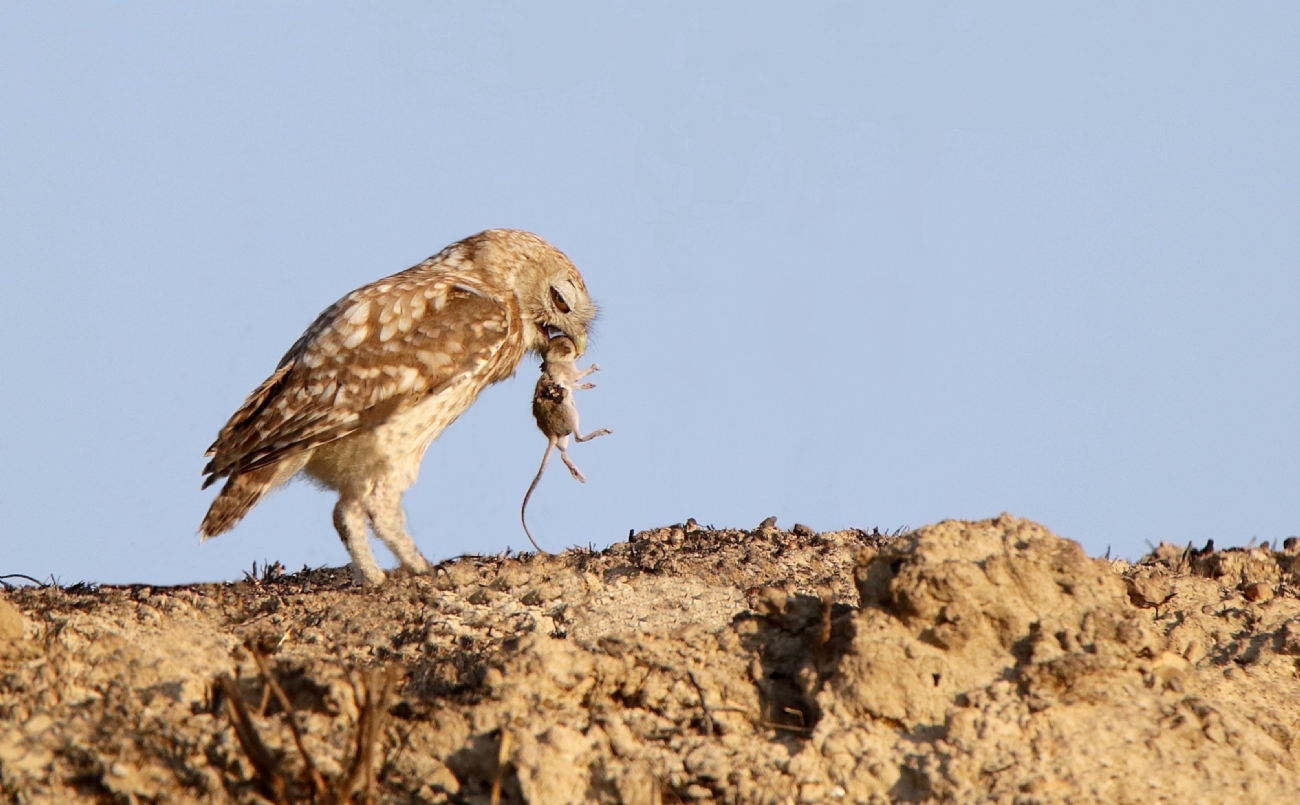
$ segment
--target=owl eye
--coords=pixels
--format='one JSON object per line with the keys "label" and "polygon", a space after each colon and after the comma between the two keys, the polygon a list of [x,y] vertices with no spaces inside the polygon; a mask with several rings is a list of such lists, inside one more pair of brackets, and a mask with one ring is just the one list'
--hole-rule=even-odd
{"label": "owl eye", "polygon": [[560,312],[565,314],[569,313],[571,309],[569,305],[560,293],[555,287],[551,287],[550,291],[553,304]]}

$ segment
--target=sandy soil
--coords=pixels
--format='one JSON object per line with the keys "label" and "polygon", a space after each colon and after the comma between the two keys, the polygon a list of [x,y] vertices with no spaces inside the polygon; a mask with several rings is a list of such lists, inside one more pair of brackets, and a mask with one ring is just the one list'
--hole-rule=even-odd
{"label": "sandy soil", "polygon": [[1037,524],[1005,515],[984,522],[946,522],[894,537],[860,531],[707,530],[691,523],[643,532],[602,552],[571,551],[559,556],[467,557],[442,564],[428,577],[396,578],[378,591],[353,588],[345,571],[260,572],[242,583],[169,587],[23,588],[0,593],[0,801],[20,803],[358,802],[409,803],[788,803],[979,802],[1020,803],[1287,802],[1300,792],[1300,545],[1219,552],[1163,545],[1137,565],[1094,559]]}

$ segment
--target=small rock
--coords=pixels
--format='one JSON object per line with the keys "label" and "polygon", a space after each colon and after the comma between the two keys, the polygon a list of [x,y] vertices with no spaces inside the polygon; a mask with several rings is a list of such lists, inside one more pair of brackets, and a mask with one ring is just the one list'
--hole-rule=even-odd
{"label": "small rock", "polygon": [[802,537],[814,537],[818,534],[813,528],[801,523],[796,523],[792,530],[795,535]]}
{"label": "small rock", "polygon": [[1300,619],[1292,619],[1284,624],[1280,630],[1281,645],[1279,649],[1279,653],[1290,655],[1300,655]]}
{"label": "small rock", "polygon": [[534,587],[527,589],[521,599],[521,603],[530,606],[538,606],[559,598],[563,592],[562,588],[557,584],[544,582]]}
{"label": "small rock", "polygon": [[1274,596],[1273,585],[1263,582],[1255,582],[1245,586],[1243,593],[1247,600],[1254,602],[1262,602],[1270,600]]}
{"label": "small rock", "polygon": [[750,603],[751,608],[765,615],[776,615],[784,612],[789,598],[788,594],[782,589],[771,587],[764,587],[753,590]]}
{"label": "small rock", "polygon": [[7,601],[0,597],[0,641],[9,641],[22,639],[24,635],[24,619],[20,612]]}
{"label": "small rock", "polygon": [[771,516],[764,519],[758,526],[756,530],[764,531],[771,530],[775,530],[777,527],[777,516]]}
{"label": "small rock", "polygon": [[1300,554],[1300,537],[1292,536],[1286,538],[1283,542],[1283,552],[1289,555],[1293,555]]}
{"label": "small rock", "polygon": [[1191,669],[1191,663],[1183,657],[1170,652],[1163,652],[1151,662],[1151,677],[1153,685],[1158,682],[1163,688],[1169,688],[1176,691],[1181,690],[1183,679]]}
{"label": "small rock", "polygon": [[47,714],[43,713],[39,713],[32,716],[24,723],[22,728],[25,733],[30,736],[38,736],[50,729],[54,722],[53,718]]}
{"label": "small rock", "polygon": [[1168,577],[1158,575],[1150,569],[1142,568],[1125,579],[1130,600],[1135,606],[1148,608],[1161,606],[1172,598],[1175,594],[1174,585]]}

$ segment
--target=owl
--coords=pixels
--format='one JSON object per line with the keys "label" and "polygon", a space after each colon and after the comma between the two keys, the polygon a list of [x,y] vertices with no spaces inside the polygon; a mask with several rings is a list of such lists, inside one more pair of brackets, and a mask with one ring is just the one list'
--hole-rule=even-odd
{"label": "owl", "polygon": [[367,528],[395,555],[403,567],[420,574],[429,567],[407,532],[402,496],[416,479],[424,453],[439,434],[472,404],[484,387],[512,376],[526,352],[543,352],[551,335],[567,334],[582,354],[596,310],[578,268],[560,251],[533,233],[502,229],[485,231],[456,243],[414,267],[355,290],[325,310],[287,352],[269,378],[256,388],[228,421],[209,450],[203,487],[227,479],[199,527],[203,540],[231,530],[267,493],[299,474],[339,494],[333,513],[334,525],[349,554],[354,576],[361,583],[378,586],[385,578],[368,543]]}

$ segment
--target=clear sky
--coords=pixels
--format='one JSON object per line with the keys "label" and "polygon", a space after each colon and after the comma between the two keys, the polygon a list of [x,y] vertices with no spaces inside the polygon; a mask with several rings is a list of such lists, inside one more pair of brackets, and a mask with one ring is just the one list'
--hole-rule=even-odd
{"label": "clear sky", "polygon": [[[214,493],[199,490],[202,455],[222,424],[320,310],[356,286],[408,267],[462,237],[492,226],[535,230],[572,256],[604,312],[589,356],[605,368],[581,400],[585,425],[617,431],[572,451],[590,481],[577,485],[556,461],[532,500],[530,524],[544,546],[605,545],[639,529],[685,521],[748,528],[770,515],[822,529],[896,527],[1014,512],[1102,552],[1135,557],[1159,540],[1239,544],[1300,534],[1300,4],[1189,3],[406,3],[3,3],[0,16],[0,572],[80,581],[167,583],[235,578],[254,561],[337,566],[348,559],[331,526],[333,498],[299,481],[263,502],[236,530],[200,546],[195,531]],[[430,559],[526,546],[517,510],[546,444],[528,413],[536,362],[529,358],[514,380],[493,388],[432,447],[407,501],[413,536]]]}

